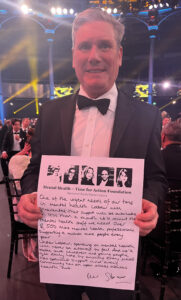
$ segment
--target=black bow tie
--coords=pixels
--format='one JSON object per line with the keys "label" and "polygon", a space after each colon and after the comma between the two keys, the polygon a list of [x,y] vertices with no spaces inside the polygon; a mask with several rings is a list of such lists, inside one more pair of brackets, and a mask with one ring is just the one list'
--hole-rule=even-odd
{"label": "black bow tie", "polygon": [[106,114],[110,103],[110,100],[108,99],[103,99],[93,100],[81,95],[78,95],[78,99],[77,103],[79,110],[93,106],[97,107],[100,112],[104,115]]}
{"label": "black bow tie", "polygon": [[15,132],[12,134],[20,134],[20,132]]}

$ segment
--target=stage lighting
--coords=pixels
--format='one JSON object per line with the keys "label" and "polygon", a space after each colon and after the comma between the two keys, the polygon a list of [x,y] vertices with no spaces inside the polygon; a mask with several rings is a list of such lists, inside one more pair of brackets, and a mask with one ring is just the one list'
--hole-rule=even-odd
{"label": "stage lighting", "polygon": [[65,7],[63,10],[63,14],[66,15],[68,14],[68,11]]}
{"label": "stage lighting", "polygon": [[164,4],[168,7],[169,7],[169,3]]}
{"label": "stage lighting", "polygon": [[158,7],[157,4],[154,4],[154,8],[157,8]]}
{"label": "stage lighting", "polygon": [[22,13],[27,14],[29,13],[29,9],[27,5],[25,4],[24,3],[21,7],[21,9]]}
{"label": "stage lighting", "polygon": [[153,9],[153,5],[150,5],[149,8],[149,10]]}
{"label": "stage lighting", "polygon": [[62,8],[60,7],[59,6],[56,10],[57,15],[61,15],[62,13]]}
{"label": "stage lighting", "polygon": [[113,11],[114,15],[115,14],[118,12],[117,8],[114,8]]}
{"label": "stage lighting", "polygon": [[176,104],[176,101],[174,100],[173,99],[172,104]]}
{"label": "stage lighting", "polygon": [[50,10],[52,15],[55,15],[56,13],[56,8],[54,7],[53,6]]}
{"label": "stage lighting", "polygon": [[166,89],[170,88],[171,84],[169,81],[165,81],[165,83],[164,81],[162,85],[164,89]]}
{"label": "stage lighting", "polygon": [[73,15],[74,13],[74,9],[71,8],[69,11],[70,15]]}
{"label": "stage lighting", "polygon": [[112,9],[111,8],[107,8],[107,13],[110,14],[112,13]]}

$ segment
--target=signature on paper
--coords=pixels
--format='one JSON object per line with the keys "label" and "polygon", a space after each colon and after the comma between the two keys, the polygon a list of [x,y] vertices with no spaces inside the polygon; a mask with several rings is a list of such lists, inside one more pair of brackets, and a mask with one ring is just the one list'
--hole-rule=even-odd
{"label": "signature on paper", "polygon": [[95,279],[99,278],[99,275],[95,274],[87,273],[87,279]]}
{"label": "signature on paper", "polygon": [[125,278],[127,276],[117,276],[116,274],[116,276],[109,272],[106,272],[105,274],[105,278],[107,282],[110,281],[114,279],[118,280],[120,280],[115,283],[121,283],[121,280]]}
{"label": "signature on paper", "polygon": [[[114,280],[117,282],[115,283],[120,283],[123,281],[120,281],[126,277],[127,276],[122,276],[116,275],[116,276],[111,273],[111,272],[107,272],[103,274],[105,275],[105,280],[108,282],[112,280]],[[90,273],[91,272],[87,273],[87,279],[92,280],[90,279],[95,279],[99,278],[99,275],[98,274]]]}

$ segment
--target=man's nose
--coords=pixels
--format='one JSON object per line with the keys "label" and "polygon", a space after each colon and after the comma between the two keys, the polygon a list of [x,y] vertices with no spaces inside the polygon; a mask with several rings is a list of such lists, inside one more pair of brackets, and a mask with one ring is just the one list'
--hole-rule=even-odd
{"label": "man's nose", "polygon": [[96,63],[100,61],[100,52],[96,45],[94,47],[93,45],[89,53],[89,57],[88,59],[90,63]]}

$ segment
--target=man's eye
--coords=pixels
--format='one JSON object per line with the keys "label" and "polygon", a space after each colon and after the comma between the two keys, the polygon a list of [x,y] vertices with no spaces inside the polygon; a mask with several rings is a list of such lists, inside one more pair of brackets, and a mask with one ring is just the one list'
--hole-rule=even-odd
{"label": "man's eye", "polygon": [[99,46],[99,48],[104,50],[112,48],[110,47],[112,46],[108,43],[101,43]]}
{"label": "man's eye", "polygon": [[79,46],[79,50],[89,50],[91,46],[89,44],[85,43],[80,45]]}

